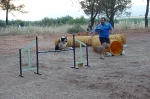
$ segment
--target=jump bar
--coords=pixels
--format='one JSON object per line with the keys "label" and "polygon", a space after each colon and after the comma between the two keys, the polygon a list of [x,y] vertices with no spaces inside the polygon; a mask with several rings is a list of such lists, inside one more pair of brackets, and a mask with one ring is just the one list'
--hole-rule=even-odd
{"label": "jump bar", "polygon": [[66,51],[73,50],[73,48],[71,47],[66,48],[68,49],[61,50],[57,50],[51,49],[53,50],[48,50],[38,51],[38,53],[44,53],[53,52],[57,52]]}

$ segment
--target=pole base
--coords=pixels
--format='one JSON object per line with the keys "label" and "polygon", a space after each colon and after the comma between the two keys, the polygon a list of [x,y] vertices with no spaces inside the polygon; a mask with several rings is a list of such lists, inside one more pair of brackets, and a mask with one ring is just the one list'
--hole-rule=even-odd
{"label": "pole base", "polygon": [[79,69],[78,67],[77,67],[72,67],[70,68]]}
{"label": "pole base", "polygon": [[22,77],[24,76],[20,75],[18,76]]}
{"label": "pole base", "polygon": [[85,65],[85,66],[90,67],[89,65]]}
{"label": "pole base", "polygon": [[34,71],[35,74],[42,75],[42,74],[35,72]]}

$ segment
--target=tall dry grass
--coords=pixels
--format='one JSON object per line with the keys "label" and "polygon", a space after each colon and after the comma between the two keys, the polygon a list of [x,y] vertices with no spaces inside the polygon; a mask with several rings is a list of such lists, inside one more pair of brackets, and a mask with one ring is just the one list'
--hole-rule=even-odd
{"label": "tall dry grass", "polygon": [[20,27],[20,28],[16,26],[11,26],[0,28],[0,35],[25,35],[40,34],[55,34],[59,33],[57,34],[63,33],[67,33],[67,29],[71,27],[72,27],[72,25],[68,25],[58,26],[47,26],[45,27],[41,26],[43,27],[39,26],[35,26],[29,25],[31,26]]}
{"label": "tall dry grass", "polygon": [[[15,35],[27,35],[42,34],[62,34],[67,33],[67,31],[68,29],[73,27],[75,25],[70,25],[54,26],[45,26],[47,27],[35,26],[30,25],[28,26],[22,27],[20,28],[16,26],[0,27],[0,36]],[[116,24],[115,25],[115,30],[124,31],[124,30],[133,29],[137,29],[141,28],[144,29],[144,22],[143,22],[136,24],[133,22],[126,21],[122,21]],[[87,25],[81,25],[82,28],[85,29],[86,32]]]}
{"label": "tall dry grass", "polygon": [[118,29],[125,30],[130,29],[134,29],[145,28],[145,25],[144,24],[146,23],[142,22],[137,23],[128,21],[120,21],[119,23],[115,24],[115,28]]}

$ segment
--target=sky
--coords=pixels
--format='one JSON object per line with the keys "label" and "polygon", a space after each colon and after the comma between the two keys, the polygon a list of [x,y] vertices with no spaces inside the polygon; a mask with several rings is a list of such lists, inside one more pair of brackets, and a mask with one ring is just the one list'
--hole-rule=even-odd
{"label": "sky", "polygon": [[[24,10],[29,12],[25,14],[18,13],[20,12],[15,12],[9,13],[9,20],[18,20],[34,21],[43,19],[44,17],[53,18],[63,17],[68,15],[73,17],[74,18],[80,17],[83,16],[87,18],[90,16],[86,16],[80,7],[80,6],[77,1],[79,0],[18,0],[14,3],[17,5],[21,4],[25,4],[25,6]],[[144,16],[145,14],[146,4],[146,0],[132,0],[133,5],[131,11],[132,11],[132,15],[130,16]],[[6,15],[5,11],[0,11],[0,20],[5,20]]]}

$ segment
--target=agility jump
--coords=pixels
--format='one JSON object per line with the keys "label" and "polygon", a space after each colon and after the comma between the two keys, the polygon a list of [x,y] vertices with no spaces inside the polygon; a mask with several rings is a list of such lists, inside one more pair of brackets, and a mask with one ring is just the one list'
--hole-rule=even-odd
{"label": "agility jump", "polygon": [[[88,59],[88,44],[86,44],[77,39],[76,40],[74,34],[73,36],[73,42],[72,46],[73,44],[72,48],[69,47],[64,50],[59,50],[61,49],[55,50],[56,49],[48,50],[38,51],[38,40],[37,36],[36,38],[37,39],[28,45],[23,49],[19,49],[19,58],[20,62],[19,60],[20,64],[20,75],[18,76],[23,77],[23,74],[22,73],[26,71],[36,70],[37,71],[33,73],[40,75],[41,75],[39,72],[39,53],[55,52],[67,51],[72,50],[73,50],[74,62],[74,66],[72,68],[78,69],[78,67],[76,65],[80,66],[78,65],[82,66],[85,62],[83,62],[82,57],[82,46],[83,44],[86,48],[86,65],[84,66],[89,66]],[[30,53],[30,49],[35,43],[36,45],[36,68],[31,68]],[[28,68],[23,69],[22,66],[22,53],[27,50],[28,52]],[[76,57],[75,52],[75,41],[77,41],[80,45],[80,61],[78,62],[76,62],[76,58],[74,57]]]}
{"label": "agility jump", "polygon": [[[41,75],[39,72],[38,59],[38,39],[36,36],[36,40],[31,43],[23,49],[19,49],[19,58],[20,62],[19,60],[20,64],[20,75],[18,76],[23,77],[22,72],[27,71],[33,70],[37,70],[37,71],[33,73]],[[31,68],[30,57],[30,49],[35,43],[36,45],[36,68]],[[28,68],[24,69],[22,69],[22,53],[27,50],[28,52]]]}
{"label": "agility jump", "polygon": [[[74,51],[73,49],[74,57],[74,67],[71,67],[77,69],[78,69],[77,64],[79,66],[83,66],[85,62],[83,62],[82,55],[82,45],[86,47],[86,65],[84,65],[90,67],[88,61],[88,43],[86,43],[86,44],[75,38],[74,34],[73,36],[73,47]],[[75,41],[79,43],[80,51],[80,61],[78,62],[76,62],[76,58],[75,55],[76,57],[75,50],[76,46],[75,45]]]}

